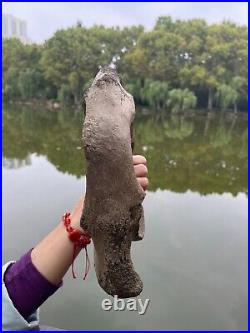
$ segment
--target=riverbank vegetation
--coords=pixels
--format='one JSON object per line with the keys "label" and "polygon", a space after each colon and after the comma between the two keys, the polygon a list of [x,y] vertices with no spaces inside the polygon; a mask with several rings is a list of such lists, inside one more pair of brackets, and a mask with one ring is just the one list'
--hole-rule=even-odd
{"label": "riverbank vegetation", "polygon": [[186,21],[180,20],[173,21],[169,16],[159,18],[153,28],[149,31],[140,26],[121,28],[117,27],[109,28],[102,26],[84,27],[79,21],[75,26],[57,31],[52,37],[43,44],[22,44],[18,39],[3,39],[3,83],[2,92],[4,101],[54,100],[66,104],[81,104],[83,92],[89,85],[100,66],[111,64],[117,67],[124,85],[127,90],[132,93],[137,103],[155,110],[168,110],[174,113],[188,109],[203,108],[210,110],[217,107],[222,109],[247,110],[247,27],[237,25],[231,22],[208,25],[204,20],[196,19]]}
{"label": "riverbank vegetation", "polygon": [[[135,153],[146,156],[150,173],[149,191],[155,191],[159,189],[167,189],[174,192],[183,193],[189,190],[204,195],[215,193],[221,194],[227,192],[235,196],[241,192],[247,193],[247,144],[248,140],[247,121],[247,115],[241,112],[236,118],[230,112],[210,112],[206,113],[195,112],[182,114],[168,114],[162,119],[158,119],[153,115],[140,115],[134,124],[135,134]],[[86,162],[83,157],[81,137],[82,125],[82,112],[74,112],[71,108],[63,109],[58,112],[47,111],[43,108],[17,107],[9,106],[3,110],[3,165],[8,168],[15,168],[29,164],[32,154],[44,157],[61,172],[73,175],[79,178],[86,172]]]}

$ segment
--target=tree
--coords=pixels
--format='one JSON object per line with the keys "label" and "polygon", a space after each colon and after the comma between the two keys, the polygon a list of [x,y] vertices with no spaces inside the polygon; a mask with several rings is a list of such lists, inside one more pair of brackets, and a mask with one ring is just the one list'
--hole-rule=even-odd
{"label": "tree", "polygon": [[24,45],[17,39],[3,39],[3,96],[6,100],[21,98],[27,99],[32,98],[39,98],[44,95],[43,91],[45,88],[45,83],[39,63],[42,51],[42,47],[36,44]]}
{"label": "tree", "polygon": [[216,97],[218,101],[219,106],[224,110],[225,110],[236,101],[237,97],[237,93],[235,89],[234,90],[231,86],[224,84],[223,84],[219,86],[217,90]]}
{"label": "tree", "polygon": [[217,104],[223,107],[234,107],[235,111],[247,109],[247,51],[248,30],[246,26],[242,26],[229,22],[209,25],[203,20],[198,19],[186,20],[174,20],[168,16],[161,16],[157,21],[153,29],[145,31],[142,26],[135,26],[122,28],[116,27],[110,28],[98,25],[87,28],[80,22],[70,28],[59,30],[43,45],[25,45],[16,39],[3,39],[3,83],[2,92],[4,100],[40,98],[57,98],[63,102],[80,104],[84,91],[100,67],[109,64],[117,68],[125,86],[134,96],[137,103],[151,106],[155,110],[166,108],[166,102],[169,91],[174,90],[171,99],[182,105],[178,108],[188,109],[187,105],[195,105],[195,98],[189,94],[183,99],[182,95],[185,90],[191,91],[196,98],[198,107],[205,107],[210,110]]}
{"label": "tree", "polygon": [[58,92],[58,100],[64,104],[71,104],[72,102],[72,96],[73,98],[70,87],[68,85],[64,84],[62,84]]}
{"label": "tree", "polygon": [[24,70],[21,71],[19,75],[18,82],[18,87],[22,98],[24,99],[41,98],[43,93],[42,91],[43,87],[43,78],[41,72],[39,72],[34,69],[29,69]]}
{"label": "tree", "polygon": [[246,60],[247,44],[246,31],[245,27],[240,27],[233,23],[229,22],[224,22],[221,24],[214,24],[206,27],[205,32],[203,31],[200,41],[201,45],[195,49],[197,52],[195,56],[191,57],[191,61],[187,62],[180,71],[180,76],[182,79],[182,83],[187,84],[193,89],[202,89],[207,91],[207,107],[210,111],[214,104],[214,100],[217,89],[220,85],[223,82],[232,80],[234,76],[239,75],[245,77],[247,77],[246,68]]}
{"label": "tree", "polygon": [[218,87],[216,97],[218,101],[219,106],[224,110],[231,106],[235,107],[234,108],[234,112],[237,113],[238,110],[237,105],[242,89],[246,83],[244,78],[237,76],[232,79],[232,80],[231,84],[223,84]]}
{"label": "tree", "polygon": [[236,93],[235,96],[236,97],[233,102],[234,108],[234,112],[237,113],[238,111],[238,103],[240,99],[240,97],[245,95],[247,99],[247,92],[248,88],[247,85],[247,81],[244,77],[236,76],[232,79],[232,86]]}
{"label": "tree", "polygon": [[181,90],[183,89],[174,89],[169,92],[167,103],[167,106],[175,113],[187,110],[196,106],[197,99],[195,95],[190,91],[187,89]]}
{"label": "tree", "polygon": [[131,94],[132,94],[136,102],[141,104],[145,103],[144,98],[143,89],[141,85],[141,83],[139,79],[130,79],[130,81],[128,77],[125,73],[125,75],[122,75],[122,80],[125,84],[124,85],[125,89]]}
{"label": "tree", "polygon": [[83,93],[82,89],[98,70],[101,66],[113,63],[119,65],[122,56],[133,44],[133,38],[141,31],[141,27],[121,30],[118,28],[106,28],[103,26],[95,26],[89,29],[78,24],[76,27],[57,31],[53,37],[45,44],[41,62],[45,78],[53,82],[59,91],[64,84],[70,88],[75,104],[79,103]]}
{"label": "tree", "polygon": [[151,106],[157,110],[160,110],[165,108],[167,104],[168,90],[168,86],[167,82],[163,82],[154,80],[146,80],[145,85],[141,92],[141,98],[144,102],[148,103],[149,106]]}

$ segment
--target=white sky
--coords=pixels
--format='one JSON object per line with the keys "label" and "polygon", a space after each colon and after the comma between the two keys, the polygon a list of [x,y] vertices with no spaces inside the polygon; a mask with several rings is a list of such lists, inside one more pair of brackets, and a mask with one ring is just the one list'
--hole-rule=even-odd
{"label": "white sky", "polygon": [[51,37],[57,29],[72,26],[79,20],[86,26],[91,26],[94,24],[102,24],[108,26],[112,26],[117,25],[121,26],[142,24],[147,28],[151,28],[159,16],[166,15],[170,15],[174,18],[184,19],[197,18],[202,18],[210,23],[223,21],[225,18],[240,24],[248,24],[248,2],[134,2],[136,3],[126,2],[119,3],[111,2],[50,2],[2,2],[2,9],[3,13],[11,14],[27,21],[28,25],[28,35],[33,41],[40,42]]}

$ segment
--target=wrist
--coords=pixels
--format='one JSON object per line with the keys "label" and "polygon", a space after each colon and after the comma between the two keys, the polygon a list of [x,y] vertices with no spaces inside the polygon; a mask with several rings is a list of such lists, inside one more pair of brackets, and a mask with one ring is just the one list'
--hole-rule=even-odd
{"label": "wrist", "polygon": [[78,217],[80,216],[77,216],[71,215],[71,225],[72,227],[81,231],[83,231],[82,227],[80,225],[80,220],[82,220]]}
{"label": "wrist", "polygon": [[[88,259],[87,248],[86,250],[87,245],[91,243],[91,238],[89,234],[74,227],[73,227],[71,214],[67,212],[62,216],[62,221],[67,232],[70,240],[74,245],[73,251],[72,272],[73,278],[76,278],[74,271],[74,261],[76,257],[79,252],[79,249],[85,249],[86,253],[86,261],[85,274],[83,279],[85,280],[86,277],[90,266],[89,257]],[[79,221],[78,224],[79,226]]]}
{"label": "wrist", "polygon": [[84,231],[80,225],[81,218],[82,212],[84,208],[84,197],[81,197],[72,211],[70,215],[71,222],[71,226],[74,228],[78,229],[83,232]]}

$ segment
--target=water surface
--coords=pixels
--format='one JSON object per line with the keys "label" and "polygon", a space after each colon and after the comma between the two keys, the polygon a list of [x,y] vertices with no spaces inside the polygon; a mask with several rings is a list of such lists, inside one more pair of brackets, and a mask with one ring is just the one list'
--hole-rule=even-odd
{"label": "water surface", "polygon": [[[213,330],[247,330],[247,121],[246,116],[235,117],[220,112],[216,114],[188,114],[184,116],[169,116],[164,119],[143,115],[137,117],[135,129],[136,143],[136,153],[144,154],[148,161],[150,185],[144,204],[146,219],[146,234],[144,240],[133,244],[133,255],[136,267],[144,282],[144,290],[140,298],[149,298],[151,302],[144,316],[128,311],[118,312],[101,310],[101,301],[108,297],[97,284],[93,267],[86,281],[72,279],[69,273],[65,278],[63,287],[41,307],[41,323],[66,329],[106,329]],[[3,261],[17,258],[34,245],[58,223],[63,212],[71,209],[85,187],[85,164],[81,147],[81,134],[82,114],[71,110],[48,111],[5,107],[3,114]],[[83,272],[84,257],[80,254],[77,264],[78,276]]]}

